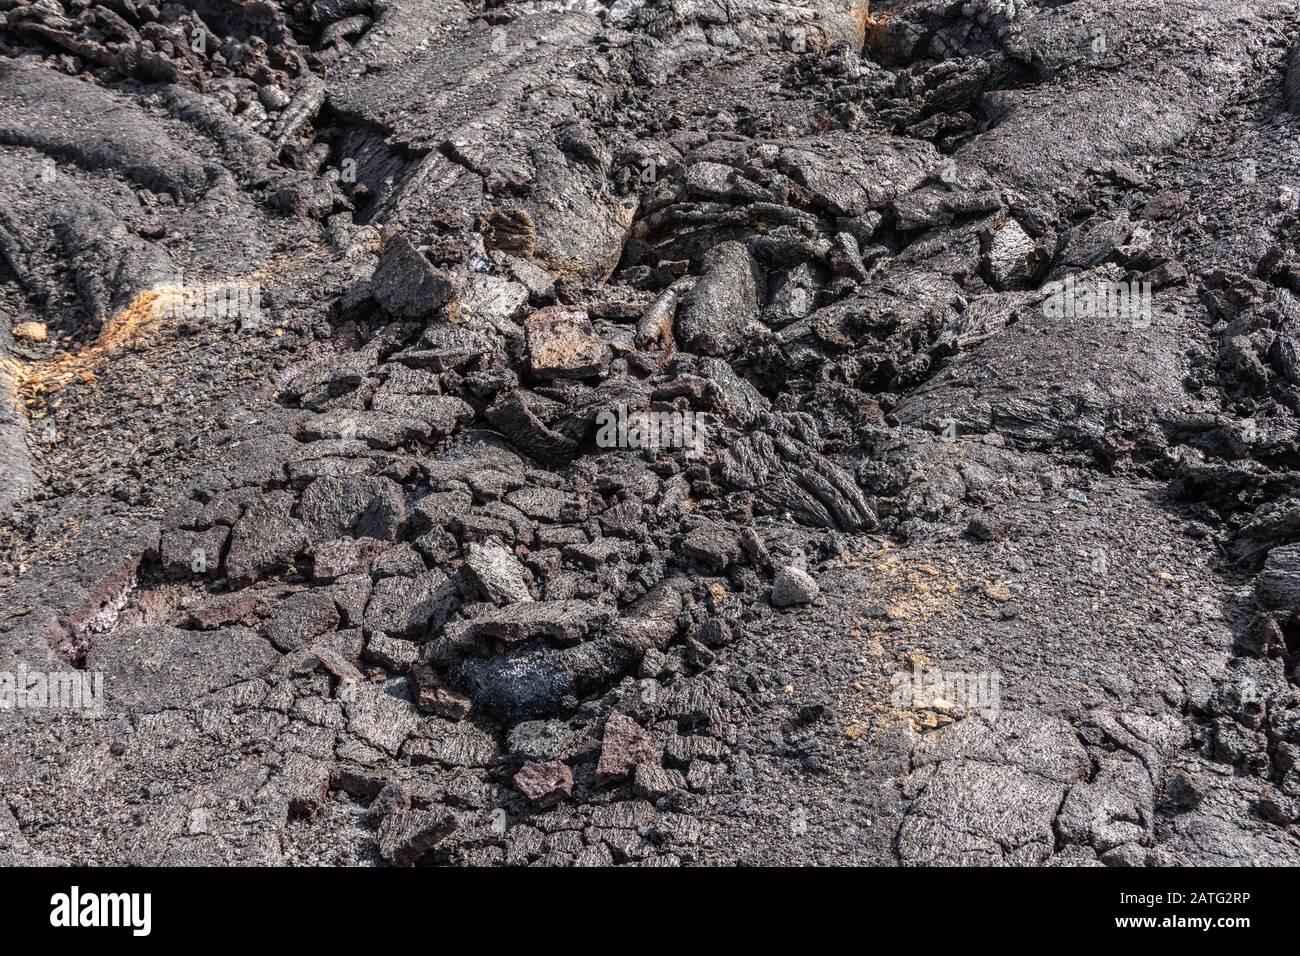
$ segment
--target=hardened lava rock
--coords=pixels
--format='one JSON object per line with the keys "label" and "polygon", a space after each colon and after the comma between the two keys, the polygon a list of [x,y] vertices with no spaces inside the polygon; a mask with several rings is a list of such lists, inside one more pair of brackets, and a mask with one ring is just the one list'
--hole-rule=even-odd
{"label": "hardened lava rock", "polygon": [[0,862],[117,865],[644,865],[844,863],[906,865],[1271,865],[1300,863],[1300,221],[1300,12],[1290,0],[797,0],[567,2],[0,0],[0,461]]}

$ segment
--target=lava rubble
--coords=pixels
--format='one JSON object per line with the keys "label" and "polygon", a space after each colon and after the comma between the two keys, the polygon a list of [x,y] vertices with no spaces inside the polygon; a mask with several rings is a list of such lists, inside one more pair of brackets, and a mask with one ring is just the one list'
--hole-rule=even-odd
{"label": "lava rubble", "polygon": [[[1293,865],[1300,862],[1300,12],[1295,0],[612,0],[0,0],[0,461],[0,862],[159,865]],[[67,673],[103,678],[89,714],[53,700]]]}

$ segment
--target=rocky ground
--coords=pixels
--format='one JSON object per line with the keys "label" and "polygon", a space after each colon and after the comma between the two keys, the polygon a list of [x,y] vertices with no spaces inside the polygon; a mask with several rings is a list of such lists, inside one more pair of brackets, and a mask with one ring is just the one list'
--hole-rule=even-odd
{"label": "rocky ground", "polygon": [[[1300,863],[1300,6],[1287,0],[827,0],[469,2],[465,0],[0,0],[0,386],[0,586],[0,675],[102,674],[103,692],[91,714],[39,703],[0,711],[0,861],[90,864],[643,865],[804,864],[1119,866]],[[642,414],[693,428],[689,441],[638,441]]]}

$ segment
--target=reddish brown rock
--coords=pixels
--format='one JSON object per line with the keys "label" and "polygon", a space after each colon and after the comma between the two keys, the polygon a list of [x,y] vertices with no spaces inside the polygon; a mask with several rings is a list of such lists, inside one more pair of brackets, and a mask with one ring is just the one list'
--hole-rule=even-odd
{"label": "reddish brown rock", "polygon": [[415,702],[419,709],[448,719],[457,720],[465,719],[473,704],[469,698],[450,689],[441,680],[433,669],[427,665],[417,664],[410,669],[409,676],[415,692]]}
{"label": "reddish brown rock", "polygon": [[533,313],[525,321],[531,369],[535,375],[542,377],[583,377],[596,374],[603,369],[608,360],[608,353],[604,345],[594,333],[591,322],[585,313],[560,306],[552,306]]}
{"label": "reddish brown rock", "polygon": [[208,630],[232,624],[245,624],[251,620],[257,605],[257,597],[255,593],[237,592],[231,594],[217,595],[190,608],[188,612],[189,616],[189,626],[197,629]]}
{"label": "reddish brown rock", "polygon": [[601,752],[597,768],[597,780],[602,783],[614,782],[625,779],[641,764],[654,761],[656,754],[654,744],[642,727],[621,713],[616,711],[611,713],[604,726]]}
{"label": "reddish brown rock", "polygon": [[551,806],[571,796],[573,781],[572,770],[562,761],[539,762],[527,761],[514,776],[515,788],[534,805],[540,808]]}

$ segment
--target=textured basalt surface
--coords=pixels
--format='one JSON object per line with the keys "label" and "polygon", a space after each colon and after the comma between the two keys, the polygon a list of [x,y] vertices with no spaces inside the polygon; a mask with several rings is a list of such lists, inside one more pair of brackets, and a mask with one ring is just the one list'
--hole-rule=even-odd
{"label": "textured basalt surface", "polygon": [[[0,711],[0,859],[6,863],[524,865],[796,863],[1098,865],[1300,864],[1300,8],[1285,0],[1020,0],[604,2],[0,0],[0,462],[0,670],[103,674],[103,712]],[[995,676],[1001,694],[991,709],[899,701],[900,678],[935,671]],[[698,440],[681,447],[608,447],[601,425],[643,411],[698,423]],[[1153,292],[1148,315],[1059,307],[1065,281],[1078,290],[1132,282]]]}

